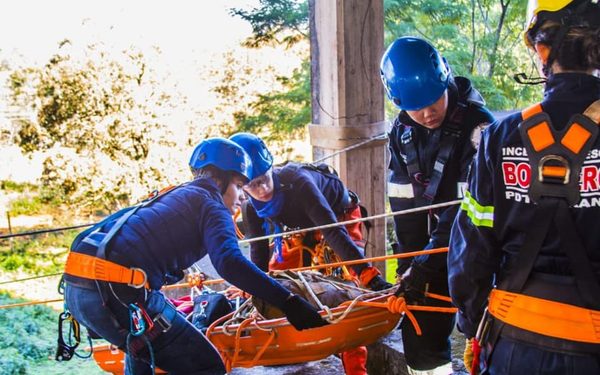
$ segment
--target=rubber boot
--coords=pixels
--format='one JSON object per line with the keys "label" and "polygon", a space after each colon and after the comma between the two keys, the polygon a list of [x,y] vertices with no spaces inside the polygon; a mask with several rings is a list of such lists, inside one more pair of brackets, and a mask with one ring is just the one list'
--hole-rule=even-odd
{"label": "rubber boot", "polygon": [[367,364],[367,354],[368,354],[366,346],[361,346],[342,353],[340,355],[344,368],[346,375],[367,375],[366,362]]}

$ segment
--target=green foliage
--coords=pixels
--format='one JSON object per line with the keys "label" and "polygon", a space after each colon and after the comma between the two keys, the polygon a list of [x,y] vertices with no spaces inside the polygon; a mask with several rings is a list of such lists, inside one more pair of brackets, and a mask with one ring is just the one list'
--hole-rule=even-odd
{"label": "green foliage", "polygon": [[525,13],[525,2],[506,0],[497,1],[487,0],[459,0],[455,1],[439,0],[434,1],[424,0],[384,0],[385,12],[386,46],[400,36],[412,35],[422,37],[432,42],[447,59],[455,75],[461,75],[471,79],[485,98],[489,108],[493,110],[502,110],[518,108],[524,104],[540,100],[540,88],[516,84],[512,77],[519,72],[531,73],[532,64],[521,38],[521,34]]}
{"label": "green foliage", "polygon": [[7,239],[0,240],[0,269],[7,271],[23,271],[28,273],[37,275],[54,273],[62,271],[68,250],[73,240],[80,230],[70,230],[61,232],[47,233],[15,238],[11,241]]}
{"label": "green foliage", "polygon": [[21,193],[25,191],[28,191],[33,190],[37,188],[36,186],[30,183],[20,183],[8,180],[0,180],[0,190],[3,190],[7,192],[16,192]]}
{"label": "green foliage", "polygon": [[[30,362],[38,362],[46,359],[53,354],[54,347],[49,337],[56,337],[53,327],[55,326],[56,313],[49,309],[41,306],[31,306],[18,309],[0,309],[0,335],[3,339],[0,343],[0,374],[26,374]],[[0,293],[0,304],[3,305],[22,301],[14,300],[4,293]]]}
{"label": "green foliage", "polygon": [[[510,0],[495,1],[491,0],[384,0],[385,45],[389,44],[397,37],[408,35],[424,37],[432,42],[448,60],[455,75],[462,75],[470,79],[485,98],[489,108],[493,110],[504,110],[517,108],[540,99],[540,88],[517,84],[512,77],[517,72],[533,73],[533,64],[520,38],[525,14],[525,2]],[[290,135],[297,135],[310,119],[310,78],[306,61],[301,71],[297,71],[288,79],[283,89],[259,95],[253,103],[235,114],[237,130],[266,134],[275,141]],[[308,22],[308,1],[261,0],[259,6],[250,10],[233,9],[231,13],[249,22],[253,29],[253,36],[244,42],[247,47],[257,47],[277,44],[287,46],[307,38]],[[386,113],[391,117],[397,111],[390,105],[386,103]]]}
{"label": "green foliage", "polygon": [[253,31],[253,35],[244,42],[245,47],[256,48],[267,45],[284,45],[289,47],[300,41],[308,37],[308,3],[304,0],[260,0],[260,5],[256,8],[249,10],[231,8],[230,13],[247,21],[252,25]]}
{"label": "green foliage", "polygon": [[67,54],[56,54],[42,67],[29,67],[13,71],[10,76],[9,83],[13,104],[35,114],[35,120],[19,118],[13,122],[17,136],[15,140],[24,153],[48,150],[48,156],[43,164],[42,181],[44,200],[60,200],[71,204],[75,203],[112,209],[122,205],[124,197],[138,196],[163,184],[168,166],[156,166],[151,157],[151,150],[157,147],[173,147],[172,133],[165,122],[166,115],[174,106],[171,96],[162,91],[143,54],[129,49],[116,56],[109,55],[97,46],[88,46],[84,58],[74,58]]}
{"label": "green foliage", "polygon": [[43,208],[42,203],[42,199],[38,196],[34,196],[30,197],[26,196],[21,198],[17,199],[11,201],[9,205],[8,210],[11,216],[24,215],[34,215],[40,213]]}
{"label": "green foliage", "polygon": [[[15,308],[0,309],[0,356],[0,375],[29,374],[98,374],[102,373],[92,359],[82,360],[76,358],[69,362],[59,363],[54,361],[56,346],[58,313],[45,306],[39,305]],[[0,292],[0,305],[24,302],[24,300],[13,298],[4,292]],[[85,328],[81,335],[85,339]],[[84,341],[80,347],[86,346]]]}
{"label": "green foliage", "polygon": [[282,83],[283,89],[275,92],[259,95],[257,100],[250,104],[250,112],[239,111],[234,114],[238,131],[242,131],[265,135],[264,139],[268,141],[282,141],[291,137],[297,137],[302,135],[305,127],[311,120],[310,101],[310,66],[308,62],[304,62],[300,69],[296,69],[291,78],[279,77],[278,81]]}

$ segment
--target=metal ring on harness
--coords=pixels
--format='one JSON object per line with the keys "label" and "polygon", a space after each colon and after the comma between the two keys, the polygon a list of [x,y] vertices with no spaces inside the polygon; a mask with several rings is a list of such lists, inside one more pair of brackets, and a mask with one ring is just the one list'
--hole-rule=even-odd
{"label": "metal ring on harness", "polygon": [[[568,161],[564,157],[557,155],[544,155],[540,160],[538,166],[538,174],[540,182],[551,182],[545,180],[549,179],[562,179],[562,184],[567,185],[570,180],[571,170]],[[560,166],[554,165],[545,165],[552,162],[557,162],[561,164]]]}
{"label": "metal ring on harness", "polygon": [[[130,267],[131,270],[134,271],[133,275],[136,271],[140,272],[143,276],[143,280],[139,283],[136,284],[132,283],[127,283],[127,285],[136,289],[141,289],[147,286],[147,276],[146,272],[142,269],[137,267]],[[133,278],[132,276],[132,280],[133,282]]]}

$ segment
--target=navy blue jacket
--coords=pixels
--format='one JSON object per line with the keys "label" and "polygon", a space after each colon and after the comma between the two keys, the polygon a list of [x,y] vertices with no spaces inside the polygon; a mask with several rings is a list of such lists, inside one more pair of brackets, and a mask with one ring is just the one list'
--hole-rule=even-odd
{"label": "navy blue jacket", "polygon": [[[244,257],[239,248],[231,215],[225,206],[218,188],[211,179],[198,179],[167,193],[150,204],[139,209],[129,218],[107,246],[107,258],[121,264],[132,267],[138,267],[146,271],[151,289],[160,289],[169,279],[170,275],[177,275],[207,254],[219,275],[234,285],[281,308],[290,293]],[[112,220],[103,226],[102,231],[107,233],[116,221]],[[72,251],[88,252],[85,242]]]}
{"label": "navy blue jacket", "polygon": [[[278,175],[284,196],[284,204],[279,215],[270,219],[291,229],[308,228],[337,222],[337,216],[343,214],[345,208],[349,206],[349,198],[347,190],[339,178],[329,176],[317,171],[301,167],[299,164],[290,163],[281,168],[275,168],[273,173]],[[354,260],[364,258],[363,253],[350,237],[344,225],[322,230],[325,240],[342,260]],[[251,260],[263,270],[267,270],[270,256],[268,241],[251,242]],[[266,234],[263,225],[265,220],[257,216],[255,209],[248,205],[245,221],[246,219],[249,238],[261,236]],[[369,264],[361,264],[352,267],[358,275]]]}
{"label": "navy blue jacket", "polygon": [[[468,190],[453,228],[448,259],[450,294],[459,311],[458,328],[469,337],[474,336],[486,305],[489,292],[493,286],[502,283],[522,246],[526,232],[536,229],[533,222],[534,206],[527,194],[530,181],[529,162],[518,128],[522,118],[520,112],[492,125],[485,131],[470,175]],[[579,234],[598,280],[600,280],[600,232],[597,227],[600,216],[600,138],[597,138],[583,165],[580,184],[581,200],[577,207],[570,210]],[[555,128],[560,129],[564,128],[573,114],[581,113],[594,101],[600,98],[600,79],[587,74],[563,73],[551,77],[546,85],[542,107],[549,115]],[[573,276],[568,259],[560,244],[561,230],[552,223],[537,258],[528,283],[535,278],[550,280],[560,279],[562,285],[573,284]],[[545,288],[546,295],[538,297],[560,301],[576,296],[558,292],[559,286],[558,282],[555,288]]]}
{"label": "navy blue jacket", "polygon": [[[461,132],[444,167],[443,175],[436,194],[431,203],[438,203],[460,199],[466,184],[467,174],[476,150],[473,143],[477,142],[482,129],[494,120],[493,115],[485,108],[483,99],[467,78],[455,77],[455,83],[448,87],[449,101],[446,116],[441,126],[433,130],[428,129],[413,121],[403,110],[395,120],[389,136],[389,146],[391,157],[389,165],[390,172],[388,187],[388,194],[393,212],[430,204],[420,199],[425,187],[423,181],[430,179],[440,147],[441,139],[459,103],[467,103],[467,108],[463,113],[460,125]],[[419,250],[424,247],[420,239],[430,237],[427,249],[448,246],[451,226],[458,209],[456,205],[436,210],[437,225],[430,229],[431,233],[420,235],[414,232],[427,230],[426,226],[414,224],[415,215],[400,215],[394,217],[396,233],[401,252]],[[422,176],[410,176],[407,165],[409,151],[402,139],[406,132],[412,132],[412,137],[415,147]],[[428,266],[433,270],[445,271],[446,265],[445,255],[427,257]]]}

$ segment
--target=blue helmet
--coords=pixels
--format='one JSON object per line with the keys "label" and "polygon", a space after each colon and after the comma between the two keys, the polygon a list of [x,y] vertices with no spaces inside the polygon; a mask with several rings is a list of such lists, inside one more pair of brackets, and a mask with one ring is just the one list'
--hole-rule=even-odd
{"label": "blue helmet", "polygon": [[384,53],[380,66],[381,78],[388,96],[397,108],[401,110],[419,110],[436,102],[448,87],[450,78],[450,70],[446,61],[432,45],[425,40],[413,37],[401,37],[393,42]]}
{"label": "blue helmet", "polygon": [[244,150],[237,144],[227,139],[219,137],[204,139],[195,148],[190,159],[189,164],[192,169],[199,169],[211,165],[224,171],[235,172],[249,179],[252,167],[250,159]]}
{"label": "blue helmet", "polygon": [[251,180],[264,174],[273,166],[273,158],[262,139],[255,135],[248,133],[237,133],[228,138],[243,148],[250,157],[252,164],[252,170],[249,179]]}

